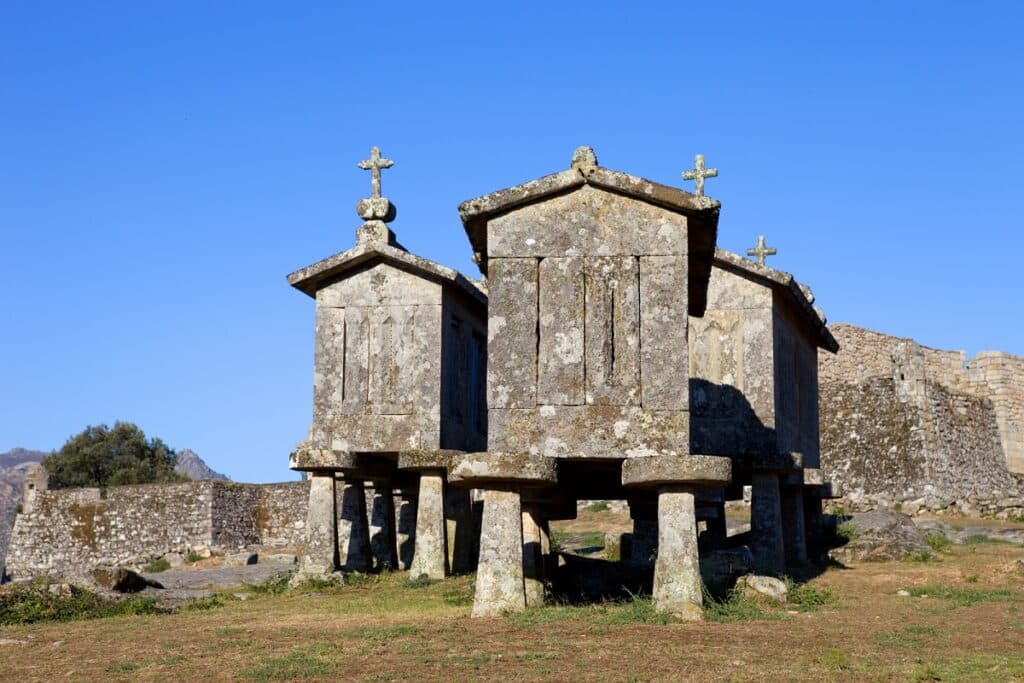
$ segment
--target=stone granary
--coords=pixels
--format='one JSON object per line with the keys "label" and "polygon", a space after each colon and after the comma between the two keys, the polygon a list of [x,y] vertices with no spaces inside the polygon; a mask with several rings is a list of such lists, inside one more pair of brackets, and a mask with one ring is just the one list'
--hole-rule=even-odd
{"label": "stone granary", "polygon": [[[410,570],[430,577],[477,566],[474,616],[487,616],[542,603],[551,553],[548,522],[574,517],[579,499],[625,499],[636,522],[630,561],[653,561],[656,608],[686,618],[699,617],[702,598],[697,522],[706,524],[709,539],[725,543],[723,503],[753,484],[755,556],[766,571],[782,573],[787,558],[797,563],[807,556],[806,511],[815,522],[826,490],[817,472],[816,349],[836,347],[808,291],[785,274],[715,249],[720,203],[703,195],[703,178],[717,176],[702,160],[684,177],[700,181],[695,194],[601,167],[590,148],[578,148],[568,170],[466,202],[459,209],[484,285],[404,251],[387,225],[395,210],[380,194],[380,169],[391,165],[375,148],[363,167],[373,171],[373,196],[356,205],[365,222],[357,234],[357,247],[289,275],[289,283],[317,299],[313,425],[309,437],[292,455],[292,468],[312,473],[305,573],[396,565],[394,494],[416,513]],[[364,482],[372,482],[377,504],[368,520]],[[384,542],[370,542],[370,526]]]}

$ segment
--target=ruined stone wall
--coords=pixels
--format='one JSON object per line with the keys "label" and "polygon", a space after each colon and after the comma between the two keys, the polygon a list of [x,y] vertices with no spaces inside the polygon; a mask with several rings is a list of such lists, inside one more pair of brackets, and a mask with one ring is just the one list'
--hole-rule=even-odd
{"label": "ruined stone wall", "polygon": [[7,571],[12,577],[80,573],[98,564],[142,563],[170,552],[186,552],[195,547],[228,550],[266,542],[282,545],[298,545],[301,541],[308,485],[307,481],[266,486],[204,481],[198,482],[111,487],[104,498],[98,489],[51,490],[39,492],[34,509],[16,517],[7,560]]}
{"label": "ruined stone wall", "polygon": [[983,353],[965,364],[963,352],[929,349],[914,342],[847,325],[831,327],[842,348],[838,356],[820,354],[822,442],[822,465],[828,476],[847,488],[847,501],[863,507],[911,500],[913,508],[940,510],[954,506],[967,512],[981,509],[1000,514],[1019,508],[1024,462],[1024,359],[1007,354]]}
{"label": "ruined stone wall", "polygon": [[908,338],[898,338],[850,325],[838,324],[830,328],[840,344],[841,352],[835,356],[820,354],[819,359],[819,373],[821,381],[861,382],[873,377],[891,377],[897,381],[898,392],[926,408],[926,384],[938,384],[958,393],[991,400],[1005,464],[1013,472],[1024,474],[1024,357],[998,352],[981,352],[975,358],[965,361],[965,352],[936,350],[921,345]]}

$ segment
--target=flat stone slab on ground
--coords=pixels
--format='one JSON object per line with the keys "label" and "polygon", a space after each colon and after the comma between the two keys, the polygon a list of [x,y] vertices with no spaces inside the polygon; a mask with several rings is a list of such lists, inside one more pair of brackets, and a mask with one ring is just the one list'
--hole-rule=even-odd
{"label": "flat stone slab on ground", "polygon": [[248,584],[260,584],[283,571],[281,565],[256,564],[247,566],[204,569],[186,569],[145,575],[145,578],[158,581],[168,590],[193,589],[224,590],[235,588]]}

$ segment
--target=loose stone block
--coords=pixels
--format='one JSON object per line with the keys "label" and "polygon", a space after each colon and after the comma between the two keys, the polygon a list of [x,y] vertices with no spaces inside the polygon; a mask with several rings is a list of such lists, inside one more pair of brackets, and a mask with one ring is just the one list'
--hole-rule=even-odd
{"label": "loose stone block", "polygon": [[509,258],[490,261],[488,331],[487,401],[488,408],[533,408],[537,402],[537,259]]}
{"label": "loose stone block", "polygon": [[368,572],[372,565],[364,483],[359,480],[340,482],[338,487],[341,500],[338,506],[340,514],[337,529],[339,559],[342,570],[348,572]]}
{"label": "loose stone block", "polygon": [[472,617],[483,617],[498,616],[506,612],[521,611],[526,608],[526,599],[523,568],[523,532],[520,493],[514,490],[485,489],[483,493],[484,504],[474,605],[472,612]]}
{"label": "loose stone block", "polygon": [[539,293],[539,330],[537,380],[537,403],[544,405],[581,405],[584,401],[584,291],[583,260],[579,258],[546,258],[540,261],[538,271]]}
{"label": "loose stone block", "polygon": [[751,527],[751,549],[754,555],[755,566],[760,574],[771,575],[781,575],[785,569],[784,543],[782,529],[781,503],[778,474],[773,472],[760,472],[755,470],[752,476]]}
{"label": "loose stone block", "polygon": [[337,523],[335,487],[335,479],[332,473],[326,475],[314,474],[310,479],[309,501],[306,525],[306,542],[301,563],[300,572],[305,575],[326,575],[334,572],[338,564]]}
{"label": "loose stone block", "polygon": [[416,522],[415,548],[410,572],[413,577],[425,575],[433,579],[443,579],[447,572],[447,561],[445,507],[444,501],[445,479],[443,471],[425,471],[420,474]]}
{"label": "loose stone block", "polygon": [[702,591],[697,540],[697,528],[695,512],[695,497],[693,492],[676,488],[664,488],[658,494],[658,551],[655,566],[653,593],[656,610],[687,620],[700,620],[702,616]]}

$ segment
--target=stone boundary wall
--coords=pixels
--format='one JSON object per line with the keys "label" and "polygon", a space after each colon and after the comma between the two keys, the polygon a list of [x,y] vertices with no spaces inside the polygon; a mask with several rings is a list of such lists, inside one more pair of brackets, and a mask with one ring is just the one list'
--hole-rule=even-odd
{"label": "stone boundary wall", "polygon": [[72,575],[81,573],[98,564],[139,564],[169,553],[205,548],[227,551],[253,545],[296,546],[302,544],[309,482],[260,485],[210,481],[111,487],[103,498],[98,488],[39,491],[33,511],[16,517],[6,564],[7,574],[14,578],[46,574]]}

